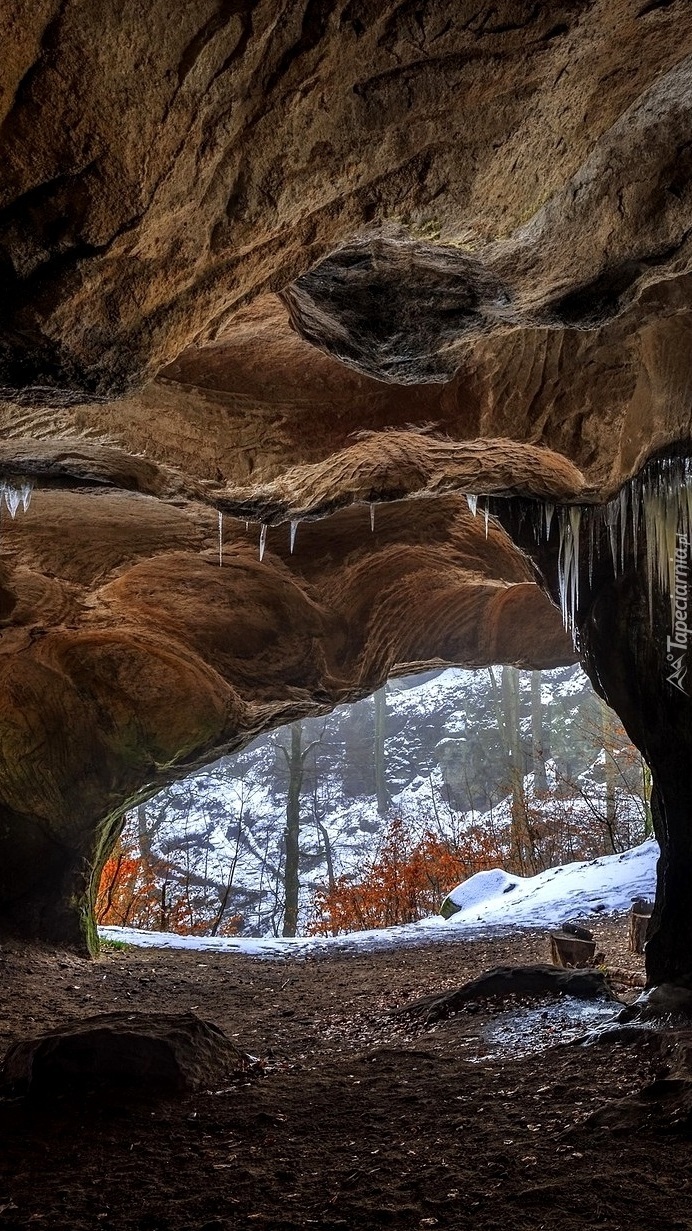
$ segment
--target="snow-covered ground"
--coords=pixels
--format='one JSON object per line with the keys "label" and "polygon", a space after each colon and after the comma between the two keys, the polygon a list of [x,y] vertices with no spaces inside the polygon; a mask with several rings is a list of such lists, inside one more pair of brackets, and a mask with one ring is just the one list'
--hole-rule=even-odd
{"label": "snow-covered ground", "polygon": [[[227,915],[241,920],[246,938],[268,938],[281,929],[283,908],[284,834],[286,823],[286,731],[279,731],[169,787],[144,807],[148,841],[157,858],[170,868],[172,882],[191,886],[201,915],[213,916],[230,880]],[[458,840],[467,829],[501,836],[512,820],[512,799],[507,797],[506,756],[501,750],[497,715],[488,673],[448,669],[433,675],[393,680],[387,685],[386,762],[391,811],[422,831],[428,828]],[[299,931],[306,928],[313,913],[315,893],[326,885],[329,873],[361,880],[373,860],[386,828],[375,796],[373,761],[374,706],[367,700],[303,724],[304,748],[310,749],[301,799]],[[588,679],[576,667],[542,674],[541,690],[554,760],[547,761],[548,795],[535,793],[530,772],[523,780],[527,807],[545,816],[547,832],[575,834],[575,842],[538,849],[538,867],[557,858],[580,857],[603,848],[598,831],[605,830],[608,811],[605,755],[590,727],[599,713]],[[617,751],[613,765],[619,847],[639,842],[644,832],[644,807],[626,772],[620,770]],[[531,741],[530,672],[521,674],[521,733],[526,745]],[[129,833],[136,848],[141,819],[133,814]]]}
{"label": "snow-covered ground", "polygon": [[446,942],[518,928],[543,929],[558,926],[571,919],[627,911],[635,898],[654,898],[658,846],[652,839],[624,853],[551,868],[532,878],[514,877],[499,869],[477,873],[448,895],[458,910],[447,920],[439,914],[410,925],[324,937],[268,938],[212,938],[111,927],[100,928],[101,938],[146,947],[159,947],[236,952],[259,958],[304,957],[338,951],[367,951],[396,946]]}

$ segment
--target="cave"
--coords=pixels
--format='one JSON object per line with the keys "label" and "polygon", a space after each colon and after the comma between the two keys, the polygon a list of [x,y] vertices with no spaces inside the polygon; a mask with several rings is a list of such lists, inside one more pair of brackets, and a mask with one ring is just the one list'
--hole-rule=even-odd
{"label": "cave", "polygon": [[0,228],[0,927],[4,935],[78,959],[99,952],[93,907],[100,874],[129,810],[169,784],[279,726],[369,696],[390,677],[449,666],[551,668],[579,661],[644,756],[653,774],[653,822],[661,853],[646,965],[648,985],[691,982],[690,669],[692,230],[692,12],[681,2],[376,3],[366,0],[201,0],[175,5],[8,0],[2,17]]}
{"label": "cave", "polygon": [[[0,916],[28,936],[95,949],[91,904],[97,876],[129,804],[274,725],[371,692],[391,673],[441,664],[555,666],[579,656],[652,765],[662,854],[653,981],[686,975],[678,896],[689,878],[685,823],[685,663],[672,683],[652,650],[662,636],[625,580],[661,529],[623,534],[619,574],[591,579],[589,610],[556,612],[571,510],[608,510],[659,459],[684,456],[688,440],[688,67],[680,31],[663,6],[555,26],[553,6],[516,6],[517,23],[449,16],[443,3],[416,12],[309,4],[263,36],[260,12],[191,11],[151,52],[151,30],[133,19],[125,57],[116,9],[91,16],[71,1],[64,11],[16,19],[4,103],[5,186],[0,219],[4,290],[0,345],[2,513],[2,724]],[[526,525],[551,519],[569,518],[557,548],[527,542]],[[118,64],[117,79],[80,71],[97,41]],[[441,128],[435,98],[455,85],[467,99]],[[153,54],[147,87],[129,88],[142,54]],[[328,117],[301,86],[309,79],[331,98]],[[654,578],[658,613],[671,579],[661,568]],[[587,124],[577,114],[584,88],[593,97]],[[670,484],[686,490],[686,469],[668,468]],[[560,79],[559,101],[546,87],[552,73]],[[638,629],[637,669],[627,640]]]}

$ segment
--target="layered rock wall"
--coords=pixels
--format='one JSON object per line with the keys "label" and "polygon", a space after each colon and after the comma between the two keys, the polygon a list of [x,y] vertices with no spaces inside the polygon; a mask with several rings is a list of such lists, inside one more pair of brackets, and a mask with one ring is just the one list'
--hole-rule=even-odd
{"label": "layered rock wall", "polygon": [[[692,274],[692,10],[678,0],[581,0],[577,3],[326,0],[59,1],[9,2],[2,13],[0,244],[0,480],[36,484],[30,511],[0,525],[0,914],[30,933],[79,941],[89,936],[89,890],[127,803],[272,725],[363,695],[393,672],[443,663],[547,666],[571,660],[574,650],[541,586],[556,596],[559,554],[534,552],[521,521],[527,508],[604,502],[655,453],[690,442],[690,278]],[[495,520],[471,516],[465,496],[492,496],[521,551]]]}

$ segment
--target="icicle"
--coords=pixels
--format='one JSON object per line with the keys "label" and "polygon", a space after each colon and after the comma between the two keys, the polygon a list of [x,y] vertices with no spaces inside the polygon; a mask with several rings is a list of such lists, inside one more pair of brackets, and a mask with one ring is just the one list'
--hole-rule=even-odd
{"label": "icicle", "polygon": [[577,616],[579,600],[580,535],[582,510],[580,506],[570,506],[568,509],[559,509],[559,525],[558,580],[561,610],[564,626],[571,633],[576,648],[577,626]]}
{"label": "icicle", "polygon": [[267,533],[267,524],[262,524],[260,529],[259,548],[259,559],[261,563],[265,552]]}
{"label": "icicle", "polygon": [[290,520],[290,554],[293,554],[294,550],[298,524],[298,520]]}
{"label": "icicle", "polygon": [[626,485],[621,488],[619,495],[619,503],[618,508],[620,539],[620,566],[621,572],[624,572],[625,564],[625,552],[627,525],[628,489]]}
{"label": "icicle", "polygon": [[371,532],[374,532],[375,526],[375,507],[374,503],[370,503],[369,507],[370,513],[370,524]]}
{"label": "icicle", "polygon": [[466,497],[469,509],[474,517],[476,516],[477,512],[478,495],[467,494]]}
{"label": "icicle", "polygon": [[247,519],[245,522],[245,529],[246,533],[249,531],[250,523]]}
{"label": "icicle", "polygon": [[550,536],[551,525],[555,509],[554,503],[546,503],[544,507],[545,511],[545,529],[546,541]]}
{"label": "icicle", "polygon": [[24,512],[27,512],[30,504],[33,490],[33,483],[30,481],[26,481],[21,488],[21,498]]}
{"label": "icicle", "polygon": [[572,542],[572,566],[570,594],[570,625],[574,637],[576,629],[576,620],[579,603],[579,580],[580,550],[581,506],[570,506],[569,513]]}
{"label": "icicle", "polygon": [[597,510],[590,508],[586,514],[587,518],[588,534],[588,578],[589,588],[591,589],[593,582],[593,571],[595,547],[596,519],[598,515]]}
{"label": "icicle", "polygon": [[487,541],[489,532],[489,516],[490,518],[489,499],[486,497],[484,514],[485,524],[485,537]]}
{"label": "icicle", "polygon": [[222,567],[223,561],[223,512],[218,510],[218,541],[219,563],[219,567]]}
{"label": "icicle", "polygon": [[567,522],[565,518],[564,511],[560,508],[558,525],[559,533],[558,564],[558,583],[561,613],[562,615],[563,623],[567,628],[567,607],[566,596],[567,592],[566,577],[566,541],[568,530]]}
{"label": "icicle", "polygon": [[10,513],[13,520],[18,510],[21,499],[21,494],[20,489],[11,484],[6,484],[4,494],[5,503]]}
{"label": "icicle", "polygon": [[632,523],[632,532],[633,554],[634,558],[637,559],[638,549],[638,533],[640,509],[642,500],[641,483],[637,477],[631,482],[631,499],[630,503]]}
{"label": "icicle", "polygon": [[608,533],[608,543],[611,549],[611,559],[613,562],[613,573],[617,578],[618,572],[618,551],[617,547],[618,531],[618,506],[616,502],[611,501],[610,505],[606,505],[606,525]]}

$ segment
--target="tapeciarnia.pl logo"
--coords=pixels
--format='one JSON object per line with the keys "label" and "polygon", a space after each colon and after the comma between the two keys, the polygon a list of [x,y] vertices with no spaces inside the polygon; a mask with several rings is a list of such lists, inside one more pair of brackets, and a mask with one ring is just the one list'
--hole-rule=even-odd
{"label": "tapeciarnia.pl logo", "polygon": [[666,678],[669,683],[687,696],[685,684],[687,671],[685,660],[692,631],[688,625],[688,578],[689,566],[688,537],[683,534],[677,534],[674,562],[673,629],[673,636],[667,636],[667,661],[671,671]]}

